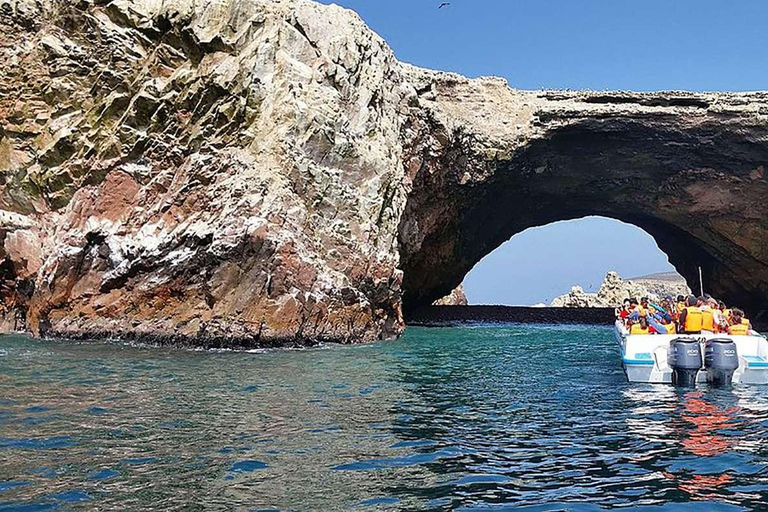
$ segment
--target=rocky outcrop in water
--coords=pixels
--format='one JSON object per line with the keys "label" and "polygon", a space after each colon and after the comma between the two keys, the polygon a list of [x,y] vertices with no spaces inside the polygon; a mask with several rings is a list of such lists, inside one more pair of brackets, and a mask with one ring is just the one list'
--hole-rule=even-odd
{"label": "rocky outcrop in water", "polygon": [[702,265],[708,291],[749,307],[762,307],[768,294],[766,183],[763,167],[768,160],[768,97],[764,93],[725,94],[517,91],[498,78],[469,79],[398,63],[385,43],[351,11],[301,0],[103,1],[4,0],[0,6],[0,198],[0,291],[3,329],[22,325],[36,333],[77,337],[111,335],[212,345],[367,341],[396,336],[403,329],[402,297],[409,308],[429,304],[453,290],[476,262],[514,234],[530,226],[596,213],[632,222],[651,233],[683,274],[691,278]]}
{"label": "rocky outcrop in water", "polygon": [[436,301],[431,305],[435,306],[468,306],[468,300],[464,288],[462,284],[453,290],[452,290],[450,294]]}
{"label": "rocky outcrop in water", "polygon": [[606,275],[597,293],[587,293],[579,286],[574,286],[569,293],[555,298],[551,303],[551,307],[602,308],[620,306],[625,299],[630,298],[640,299],[647,296],[651,301],[659,302],[665,297],[669,295],[676,297],[680,295],[688,296],[691,292],[685,281],[679,276],[666,276],[658,277],[650,276],[627,280],[622,280],[619,274],[614,271],[610,271]]}
{"label": "rocky outcrop in water", "polygon": [[561,308],[584,308],[607,307],[605,303],[598,298],[597,294],[585,292],[581,286],[573,286],[568,293],[557,297],[552,300],[550,307]]}

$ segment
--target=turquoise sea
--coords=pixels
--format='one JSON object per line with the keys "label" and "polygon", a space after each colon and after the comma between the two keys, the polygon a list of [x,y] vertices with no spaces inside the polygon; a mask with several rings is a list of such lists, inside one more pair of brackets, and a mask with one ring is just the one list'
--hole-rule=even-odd
{"label": "turquoise sea", "polygon": [[548,510],[596,511],[619,507],[631,510],[754,510],[768,507],[768,388],[752,387],[679,391],[668,386],[627,384],[609,327],[502,325],[431,329],[411,328],[401,340],[365,346],[330,346],[307,350],[233,353],[130,346],[114,342],[73,344],[12,336],[0,336],[0,511],[15,510]]}

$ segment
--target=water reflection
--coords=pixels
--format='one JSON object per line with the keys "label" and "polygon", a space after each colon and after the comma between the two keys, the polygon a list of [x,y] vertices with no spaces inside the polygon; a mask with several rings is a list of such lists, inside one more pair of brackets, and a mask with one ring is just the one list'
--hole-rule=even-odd
{"label": "water reflection", "polygon": [[735,425],[737,416],[740,411],[740,407],[733,407],[725,408],[718,404],[709,402],[702,391],[698,391],[685,393],[682,398],[682,410],[679,414],[682,419],[692,426],[683,434],[682,445],[687,451],[699,456],[713,456],[725,453],[731,448],[735,440],[722,434],[721,431]]}
{"label": "water reflection", "polygon": [[765,497],[765,480],[761,475],[765,466],[765,459],[755,454],[759,445],[749,438],[764,433],[760,423],[765,421],[765,399],[756,393],[756,388],[737,388],[686,390],[680,391],[664,386],[640,386],[625,392],[625,396],[635,401],[634,413],[638,415],[655,415],[655,421],[644,421],[639,418],[627,418],[628,425],[637,434],[651,441],[660,442],[659,432],[663,432],[668,441],[669,448],[654,455],[662,460],[673,460],[662,472],[663,477],[676,487],[687,499],[698,501],[716,501],[735,504],[756,503]]}

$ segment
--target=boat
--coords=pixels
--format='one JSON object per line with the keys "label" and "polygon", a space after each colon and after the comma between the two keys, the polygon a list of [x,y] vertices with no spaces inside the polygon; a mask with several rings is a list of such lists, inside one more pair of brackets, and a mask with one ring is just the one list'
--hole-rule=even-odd
{"label": "boat", "polygon": [[[622,364],[629,382],[635,382],[692,385],[698,383],[711,382],[729,384],[768,384],[768,338],[752,330],[748,335],[732,335],[711,333],[704,331],[700,334],[691,335],[675,334],[656,334],[630,335],[622,320],[615,320],[615,336],[621,350]],[[717,353],[732,361],[732,368],[723,377],[717,368]],[[680,358],[687,358],[692,364],[681,363]],[[714,357],[715,363],[709,364]]]}

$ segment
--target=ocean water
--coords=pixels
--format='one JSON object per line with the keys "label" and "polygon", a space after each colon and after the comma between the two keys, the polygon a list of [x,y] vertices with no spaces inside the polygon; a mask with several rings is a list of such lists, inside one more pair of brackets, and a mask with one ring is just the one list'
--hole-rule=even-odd
{"label": "ocean water", "polygon": [[75,344],[0,336],[0,510],[70,510],[560,510],[593,511],[619,507],[635,510],[754,510],[768,507],[768,389],[760,387],[679,391],[667,386],[627,384],[620,365],[618,350],[608,327],[506,325],[435,329],[410,328],[400,341],[372,345],[254,353],[217,353],[128,346],[116,343]]}

